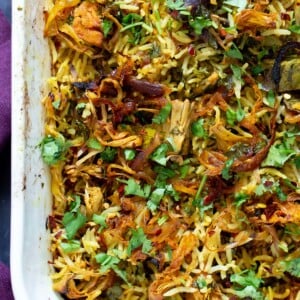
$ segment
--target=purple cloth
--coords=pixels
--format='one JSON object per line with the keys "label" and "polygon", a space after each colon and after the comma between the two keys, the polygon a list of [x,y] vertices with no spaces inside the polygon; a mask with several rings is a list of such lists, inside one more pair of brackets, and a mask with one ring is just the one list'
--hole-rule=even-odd
{"label": "purple cloth", "polygon": [[[11,28],[9,23],[1,11],[0,12],[0,88],[0,151],[10,135],[11,129],[11,124],[10,126],[11,118]],[[11,286],[10,273],[9,268],[0,262],[0,300],[12,300],[14,299]]]}
{"label": "purple cloth", "polygon": [[11,127],[11,64],[11,29],[9,23],[1,11],[0,12],[0,88],[0,147],[0,151],[10,135]]}
{"label": "purple cloth", "polygon": [[11,284],[10,279],[10,273],[8,267],[7,267],[3,264],[0,261],[0,299],[3,300],[13,300],[14,298],[12,292]]}

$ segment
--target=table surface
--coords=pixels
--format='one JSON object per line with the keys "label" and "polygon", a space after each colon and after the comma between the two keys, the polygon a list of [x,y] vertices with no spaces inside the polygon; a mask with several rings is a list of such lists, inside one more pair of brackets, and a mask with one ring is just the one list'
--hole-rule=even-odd
{"label": "table surface", "polygon": [[[8,140],[4,148],[0,152],[0,164],[1,168],[0,177],[0,230],[0,261],[4,262],[5,264],[9,265],[9,260],[10,238],[10,200],[11,196],[10,189],[10,166],[10,140]],[[0,10],[4,12],[4,13],[11,22],[11,0],[0,0]]]}

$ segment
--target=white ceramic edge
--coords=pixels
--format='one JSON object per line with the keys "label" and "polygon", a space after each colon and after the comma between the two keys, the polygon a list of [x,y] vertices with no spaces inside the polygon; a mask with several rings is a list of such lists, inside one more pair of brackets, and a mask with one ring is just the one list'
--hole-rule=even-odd
{"label": "white ceramic edge", "polygon": [[53,300],[61,298],[52,290],[52,283],[49,275],[50,269],[48,262],[51,258],[49,250],[49,233],[46,229],[46,220],[51,210],[51,203],[50,182],[48,168],[42,162],[38,144],[41,140],[43,134],[44,120],[41,100],[46,92],[46,79],[50,74],[50,61],[49,50],[43,36],[43,6],[46,1],[26,0],[12,0],[12,18],[13,22],[12,31],[12,170],[11,193],[11,240],[10,263],[13,293],[16,300],[38,300],[42,299]]}
{"label": "white ceramic edge", "polygon": [[[12,45],[18,44],[20,47],[12,47],[12,131],[13,133],[11,139],[12,146],[11,181],[11,233],[10,256],[10,266],[12,282],[12,286],[15,299],[21,299],[27,294],[23,279],[22,272],[22,256],[19,249],[23,249],[23,240],[22,238],[24,230],[23,225],[24,213],[24,203],[22,200],[24,196],[22,189],[24,170],[24,148],[25,142],[22,127],[24,127],[25,121],[25,117],[22,111],[24,111],[24,101],[16,101],[14,95],[19,94],[22,98],[23,82],[24,75],[23,68],[24,56],[23,58],[24,48],[24,9],[17,9],[20,8],[24,8],[24,0],[12,0]],[[18,239],[16,237],[14,228],[19,228],[20,230]]]}

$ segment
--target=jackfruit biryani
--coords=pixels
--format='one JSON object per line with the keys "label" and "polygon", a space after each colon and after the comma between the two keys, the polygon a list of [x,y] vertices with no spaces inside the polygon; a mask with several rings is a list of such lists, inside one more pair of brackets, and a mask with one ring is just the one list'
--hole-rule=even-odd
{"label": "jackfruit biryani", "polygon": [[51,241],[50,246],[53,289],[65,299],[148,299],[152,300],[245,299],[300,299],[300,0],[294,0],[239,0],[148,0],[58,0],[46,2],[44,35],[49,41],[52,63],[52,76],[48,79],[49,93],[43,100],[46,114],[45,135],[40,144],[43,160],[49,165],[52,181],[53,209],[47,220]]}

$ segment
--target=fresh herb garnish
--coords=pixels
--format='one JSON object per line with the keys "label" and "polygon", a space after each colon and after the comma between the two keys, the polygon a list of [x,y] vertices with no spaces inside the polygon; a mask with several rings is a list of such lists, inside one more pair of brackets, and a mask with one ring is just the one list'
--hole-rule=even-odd
{"label": "fresh herb garnish", "polygon": [[283,261],[280,263],[284,270],[285,271],[296,277],[300,277],[300,258],[293,258],[295,259],[287,260]]}
{"label": "fresh herb garnish", "polygon": [[241,52],[235,44],[236,43],[232,43],[232,45],[230,49],[226,51],[225,50],[225,55],[229,57],[241,60],[243,60],[243,56]]}
{"label": "fresh herb garnish", "polygon": [[111,269],[121,278],[127,283],[129,283],[128,282],[125,271],[118,268],[118,263],[119,265],[120,260],[118,257],[112,256],[105,253],[97,253],[95,257],[97,263],[101,264],[100,271],[101,273],[105,273],[109,270]]}
{"label": "fresh herb garnish", "polygon": [[265,99],[264,100],[265,104],[266,104],[270,107],[274,108],[276,99],[275,96],[275,95],[274,91],[270,90],[269,90]]}
{"label": "fresh herb garnish", "polygon": [[161,124],[165,123],[170,114],[172,109],[172,105],[171,103],[167,103],[164,107],[163,106],[157,115],[153,117],[152,122],[156,124]]}
{"label": "fresh herb garnish", "polygon": [[191,19],[189,22],[189,25],[193,28],[196,35],[201,35],[204,28],[205,28],[209,27],[213,25],[213,22],[211,20],[201,16],[202,17],[196,17],[195,19]]}
{"label": "fresh herb garnish", "polygon": [[151,194],[148,201],[147,202],[147,207],[153,212],[155,212],[157,209],[165,193],[165,189],[163,188],[156,188]]}
{"label": "fresh herb garnish", "polygon": [[105,228],[107,228],[106,220],[106,216],[102,214],[98,215],[97,214],[93,214],[92,219],[95,223],[100,225],[100,227],[98,231],[99,232],[100,232]]}
{"label": "fresh herb garnish", "polygon": [[128,255],[131,255],[132,251],[138,248],[138,247],[142,246],[142,252],[146,254],[152,249],[151,241],[148,239],[144,232],[142,228],[141,227],[136,230],[132,230],[132,234],[127,250]]}
{"label": "fresh herb garnish", "polygon": [[208,135],[205,129],[204,128],[204,119],[200,118],[199,119],[191,124],[191,130],[193,135],[197,137],[204,138],[206,138]]}
{"label": "fresh herb garnish", "polygon": [[164,143],[157,147],[153,153],[152,153],[150,157],[151,159],[152,160],[163,166],[166,166],[167,161],[167,157],[166,157],[168,150],[169,152],[169,147],[168,145]]}
{"label": "fresh herb garnish", "polygon": [[60,247],[61,247],[64,253],[70,253],[75,252],[80,249],[80,241],[76,240],[71,240],[67,242],[62,242],[60,243]]}
{"label": "fresh herb garnish", "polygon": [[134,159],[136,155],[136,151],[133,149],[125,149],[124,151],[124,155],[126,160],[132,160]]}
{"label": "fresh herb garnish", "polygon": [[234,161],[234,158],[229,158],[231,159],[228,159],[225,163],[221,173],[223,179],[228,180],[232,177],[232,175],[230,171],[230,169]]}
{"label": "fresh herb garnish", "polygon": [[139,196],[144,198],[148,198],[150,194],[151,189],[151,185],[147,184],[143,185],[143,186],[136,182],[134,179],[131,178],[124,182],[128,184],[125,187],[125,195],[134,195]]}
{"label": "fresh herb garnish", "polygon": [[248,198],[249,200],[249,195],[245,194],[241,192],[239,192],[234,194],[234,205],[235,203],[236,207],[239,207],[243,205],[243,203],[247,202]]}
{"label": "fresh herb garnish", "polygon": [[105,162],[109,162],[107,163],[113,162],[117,154],[117,149],[112,147],[105,147],[104,152],[103,150],[100,154],[100,158]]}
{"label": "fresh herb garnish", "polygon": [[105,39],[109,34],[110,33],[113,26],[113,22],[111,20],[104,18],[102,24],[102,28]]}
{"label": "fresh herb garnish", "polygon": [[55,138],[51,136],[48,136],[44,138],[40,144],[42,155],[44,162],[50,165],[56,164],[56,163],[64,158],[64,155],[67,149],[68,149],[68,145],[62,137],[59,137]]}
{"label": "fresh herb garnish", "polygon": [[80,211],[80,197],[76,195],[75,197],[75,201],[72,202],[70,206],[70,211],[65,213],[62,220],[62,224],[65,226],[66,234],[66,235],[69,240],[73,239],[77,232],[85,223],[87,219]]}
{"label": "fresh herb garnish", "polygon": [[96,138],[90,138],[87,142],[87,146],[92,149],[98,150],[102,150],[103,148],[103,147],[100,143]]}
{"label": "fresh herb garnish", "polygon": [[245,116],[245,113],[241,105],[239,100],[237,100],[237,103],[238,105],[236,110],[229,108],[226,110],[226,120],[229,125],[234,126],[236,122],[238,122],[242,121]]}
{"label": "fresh herb garnish", "polygon": [[167,0],[166,3],[166,4],[169,9],[178,11],[182,14],[189,15],[190,13],[185,6],[185,4],[183,0]]}
{"label": "fresh herb garnish", "polygon": [[59,108],[61,101],[59,98],[58,100],[56,100],[52,102],[52,106],[56,109],[60,109]]}

